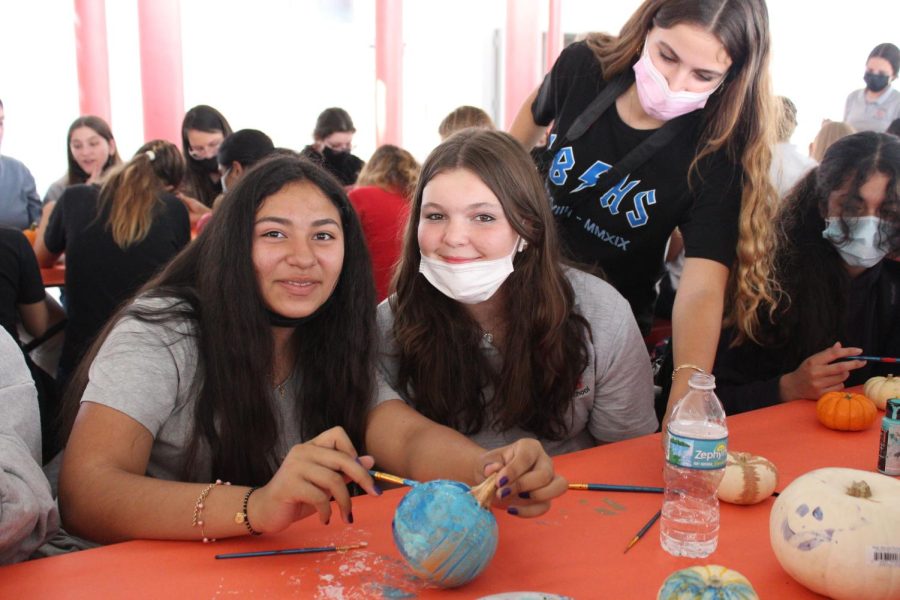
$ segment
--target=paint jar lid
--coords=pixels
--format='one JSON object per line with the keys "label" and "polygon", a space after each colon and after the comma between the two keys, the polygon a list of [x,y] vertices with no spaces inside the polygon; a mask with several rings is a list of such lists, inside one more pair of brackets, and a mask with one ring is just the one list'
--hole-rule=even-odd
{"label": "paint jar lid", "polygon": [[900,420],[900,398],[893,398],[888,400],[886,407],[886,417],[890,419],[896,420]]}

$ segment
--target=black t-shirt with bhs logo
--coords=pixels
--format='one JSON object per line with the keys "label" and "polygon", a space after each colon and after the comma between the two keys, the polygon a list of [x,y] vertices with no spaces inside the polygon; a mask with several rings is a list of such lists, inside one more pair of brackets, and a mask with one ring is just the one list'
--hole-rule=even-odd
{"label": "black t-shirt with bhs logo", "polygon": [[546,184],[566,254],[578,262],[601,267],[610,283],[627,298],[645,335],[651,325],[657,283],[662,274],[666,241],[677,226],[684,236],[686,256],[711,259],[730,267],[734,261],[741,196],[741,169],[720,151],[702,160],[690,186],[687,175],[697,149],[701,111],[697,111],[685,130],[631,173],[604,178],[604,174],[655,131],[634,129],[621,120],[614,104],[574,143],[563,138],[569,127],[605,86],[599,62],[585,42],[577,42],[564,50],[543,83],[531,109],[536,124],[553,125],[544,162],[549,165]]}

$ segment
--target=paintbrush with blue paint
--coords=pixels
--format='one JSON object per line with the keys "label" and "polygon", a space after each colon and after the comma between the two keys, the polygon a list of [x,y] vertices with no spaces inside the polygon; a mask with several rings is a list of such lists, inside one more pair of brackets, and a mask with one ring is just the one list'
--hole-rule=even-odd
{"label": "paintbrush with blue paint", "polygon": [[329,552],[344,552],[367,547],[367,542],[360,542],[358,543],[340,546],[333,545],[320,547],[314,547],[294,548],[274,550],[221,554],[214,555],[216,559],[231,559],[257,557],[285,555],[307,554]]}

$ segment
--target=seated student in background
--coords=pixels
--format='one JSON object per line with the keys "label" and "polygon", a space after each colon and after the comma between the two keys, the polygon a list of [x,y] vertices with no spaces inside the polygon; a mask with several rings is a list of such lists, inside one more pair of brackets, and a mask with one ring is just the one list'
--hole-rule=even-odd
{"label": "seated student in background", "polygon": [[[44,334],[48,328],[65,318],[62,308],[45,292],[40,271],[32,247],[23,233],[16,229],[0,226],[0,328],[4,329],[18,346],[20,342],[18,334],[18,324],[22,326],[26,333],[35,338]],[[37,387],[41,418],[41,426],[44,455],[48,461],[59,449],[55,426],[59,408],[55,381],[25,354],[24,358]]]}
{"label": "seated student in background", "polygon": [[351,203],[359,216],[371,258],[378,302],[387,297],[389,284],[400,255],[403,228],[409,215],[409,202],[417,182],[420,166],[409,152],[393,145],[382,145],[372,156],[361,172],[358,181],[358,186],[348,193]]}
{"label": "seated student in background", "polygon": [[840,121],[832,121],[825,119],[820,129],[810,146],[809,156],[819,164],[824,158],[826,152],[830,146],[840,139],[856,132],[851,126],[844,122]]}
{"label": "seated student in background", "polygon": [[797,127],[797,108],[789,98],[780,96],[776,97],[781,107],[778,118],[778,124],[776,128],[777,142],[773,149],[770,176],[778,194],[779,198],[783,198],[798,181],[810,170],[815,167],[817,163],[806,155],[800,152],[790,141]]}
{"label": "seated student in background", "polygon": [[457,133],[435,149],[423,165],[404,242],[404,252],[395,281],[396,293],[379,306],[380,353],[378,366],[386,382],[380,387],[371,419],[379,419],[379,412],[405,402],[427,418],[466,434],[477,443],[488,448],[536,437],[551,456],[650,433],[657,429],[649,358],[628,302],[606,282],[562,264],[556,230],[539,176],[523,146],[506,133],[472,129]]}
{"label": "seated student in background", "polygon": [[70,125],[67,136],[67,162],[68,166],[66,174],[48,188],[43,201],[45,206],[58,200],[66,188],[72,185],[99,183],[102,176],[111,168],[122,163],[110,126],[100,117],[89,115],[76,118]]}
{"label": "seated student in background", "polygon": [[0,327],[0,410],[3,416],[0,420],[0,566],[28,559],[35,550],[55,534],[59,526],[59,514],[48,482],[42,470],[40,418],[38,410],[37,394],[18,344],[4,329]]}
{"label": "seated student in background", "polygon": [[181,187],[177,192],[178,197],[188,209],[192,225],[196,223],[202,215],[210,212],[215,200],[222,192],[221,178],[218,166],[217,153],[220,146],[226,137],[232,134],[232,130],[226,118],[216,109],[207,105],[197,105],[189,110],[184,116],[182,126],[182,151],[186,167],[184,179]]}
{"label": "seated student in background", "polygon": [[[228,136],[219,147],[217,158],[223,195],[230,188],[244,175],[245,171],[263,159],[275,152],[274,145],[270,137],[261,131],[253,129],[242,129]],[[220,202],[223,196],[219,196],[215,201]]]}
{"label": "seated student in background", "polygon": [[747,342],[731,348],[734,331],[724,331],[714,370],[719,395],[729,415],[794,399],[818,399],[823,393],[863,383],[870,377],[895,371],[895,366],[857,361],[834,362],[853,355],[899,356],[900,352],[900,263],[891,259],[900,249],[900,138],[868,131],[845,137],[830,147],[819,167],[808,175],[785,201],[778,221],[784,234],[776,262],[784,296],[772,319],[760,319],[767,324],[765,347]]}
{"label": "seated student in background", "polygon": [[[0,224],[22,230],[39,221],[41,212],[41,201],[36,189],[34,178],[28,168],[21,162],[0,152]],[[0,144],[2,144],[5,120],[4,104],[0,99]]]}
{"label": "seated student in background", "polygon": [[38,262],[44,266],[52,265],[61,253],[66,252],[66,284],[68,322],[60,360],[58,382],[63,386],[88,346],[120,304],[127,299],[190,241],[190,228],[187,209],[173,193],[178,187],[184,173],[184,162],[177,148],[169,142],[158,140],[145,144],[125,166],[108,177],[102,188],[88,184],[69,187],[60,198],[50,218],[44,239],[45,251],[38,253]]}
{"label": "seated student in background", "polygon": [[303,148],[301,156],[324,168],[334,176],[346,187],[354,186],[364,163],[360,158],[352,154],[353,142],[353,137],[356,132],[352,119],[345,109],[333,107],[325,110],[318,116],[313,135],[314,143]]}
{"label": "seated student in background", "polygon": [[[333,496],[345,522],[354,522],[346,481],[356,481],[368,494],[380,494],[367,472],[374,459],[356,452],[364,448],[390,466],[409,461],[408,475],[480,480],[493,469],[514,482],[524,472],[522,491],[535,490],[536,499],[516,499],[516,503],[539,513],[566,487],[536,444],[521,443],[489,455],[460,435],[423,420],[405,419],[389,412],[377,436],[366,414],[374,384],[375,303],[369,263],[359,223],[338,181],[303,159],[279,155],[257,165],[229,191],[208,228],[109,323],[74,376],[67,400],[77,412],[65,452],[60,481],[60,504],[67,530],[100,543],[137,538],[198,540],[281,531],[293,522],[317,513],[324,524],[330,522]],[[387,444],[401,436],[407,441],[403,447]]]}
{"label": "seated student in background", "polygon": [[[262,132],[254,129],[244,129],[229,135],[219,147],[217,156],[222,192],[215,200],[213,204],[213,210],[220,204],[224,194],[229,188],[234,186],[247,170],[259,161],[275,152],[273,143],[269,136]],[[204,228],[212,217],[213,212],[203,214],[197,220],[195,226],[198,233]]]}
{"label": "seated student in background", "polygon": [[66,174],[49,187],[44,197],[42,213],[35,240],[36,252],[44,251],[43,239],[47,224],[57,201],[68,187],[81,184],[101,184],[103,176],[113,167],[122,163],[111,129],[101,117],[89,116],[78,117],[70,126],[67,137],[67,156],[68,168]]}
{"label": "seated student in background", "polygon": [[472,106],[464,105],[455,109],[444,118],[440,124],[438,131],[442,142],[455,133],[461,130],[472,127],[477,128],[493,130],[495,126],[491,118],[483,109]]}

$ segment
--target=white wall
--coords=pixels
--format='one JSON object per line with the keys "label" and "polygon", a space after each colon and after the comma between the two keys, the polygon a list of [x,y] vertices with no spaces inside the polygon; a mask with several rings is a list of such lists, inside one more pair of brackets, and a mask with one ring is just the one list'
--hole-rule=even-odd
{"label": "white wall", "polygon": [[[365,159],[375,150],[374,0],[181,0],[185,108],[204,102],[221,109],[235,129],[251,127],[269,132],[276,144],[299,149],[309,141],[316,116],[325,107],[339,105],[349,110],[358,128],[356,152]],[[421,160],[438,141],[437,124],[451,110],[461,104],[479,105],[500,120],[501,56],[506,0],[406,0],[404,7],[404,144]],[[78,113],[73,0],[0,0],[0,98],[5,103],[6,131],[1,152],[22,159],[32,170],[42,191],[65,171],[65,131]],[[873,45],[889,40],[900,45],[900,3],[895,0],[855,0],[849,12],[847,2],[769,0],[773,47],[773,75],[776,93],[790,97],[798,106],[800,124],[793,141],[804,149],[814,136],[823,118],[841,119],[846,94],[861,87],[865,60]],[[143,141],[136,0],[106,1],[113,129],[124,155],[129,156]],[[618,31],[639,0],[562,0],[562,23],[564,32]]]}

